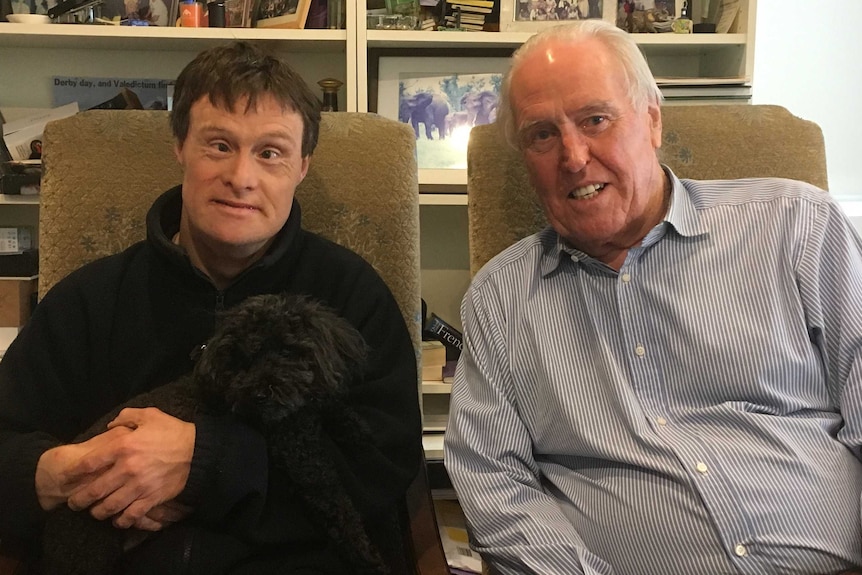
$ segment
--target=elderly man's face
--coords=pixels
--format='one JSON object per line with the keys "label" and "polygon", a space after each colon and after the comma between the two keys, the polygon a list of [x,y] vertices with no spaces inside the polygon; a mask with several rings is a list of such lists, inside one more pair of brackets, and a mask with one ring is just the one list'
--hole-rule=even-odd
{"label": "elderly man's face", "polygon": [[656,151],[661,141],[661,115],[657,103],[636,110],[631,104],[628,85],[622,68],[598,40],[588,39],[574,44],[550,40],[526,57],[513,76],[510,94],[516,129],[527,166],[550,223],[575,247],[611,265],[630,247],[636,244],[665,215],[665,176],[657,160]]}

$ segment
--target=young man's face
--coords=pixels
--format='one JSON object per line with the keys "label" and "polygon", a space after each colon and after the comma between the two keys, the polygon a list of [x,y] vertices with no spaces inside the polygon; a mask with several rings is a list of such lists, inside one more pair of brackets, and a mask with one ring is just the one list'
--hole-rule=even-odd
{"label": "young man's face", "polygon": [[661,115],[657,103],[638,110],[632,105],[628,86],[622,67],[596,39],[587,39],[574,44],[551,40],[527,56],[513,75],[510,96],[519,142],[533,183],[543,204],[550,224],[574,246],[599,259],[609,250],[625,249],[638,242],[663,217],[665,179],[655,153],[661,142]]}
{"label": "young man's face", "polygon": [[271,95],[258,98],[257,106],[246,111],[246,100],[240,100],[231,112],[215,106],[205,97],[192,104],[187,138],[175,150],[177,158],[184,170],[182,192],[183,206],[181,233],[182,244],[205,260],[212,258],[248,259],[253,261],[262,254],[289,217],[296,187],[305,178],[310,160],[301,156],[303,125],[301,116],[293,110],[284,109]]}

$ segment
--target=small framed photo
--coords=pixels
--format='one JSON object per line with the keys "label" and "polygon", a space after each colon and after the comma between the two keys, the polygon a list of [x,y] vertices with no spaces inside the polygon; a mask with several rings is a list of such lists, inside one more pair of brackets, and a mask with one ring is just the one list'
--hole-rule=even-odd
{"label": "small framed photo", "polygon": [[312,0],[260,0],[256,16],[256,28],[273,28],[304,29]]}
{"label": "small framed photo", "polygon": [[537,32],[547,27],[570,21],[588,19],[602,19],[613,22],[615,13],[615,0],[501,0],[500,17],[500,32]]}
{"label": "small framed photo", "polygon": [[419,182],[425,184],[466,184],[466,153],[470,130],[474,126],[493,122],[496,117],[501,84],[510,62],[509,58],[493,57],[380,57],[379,64],[377,112],[383,116],[410,124],[416,136]]}

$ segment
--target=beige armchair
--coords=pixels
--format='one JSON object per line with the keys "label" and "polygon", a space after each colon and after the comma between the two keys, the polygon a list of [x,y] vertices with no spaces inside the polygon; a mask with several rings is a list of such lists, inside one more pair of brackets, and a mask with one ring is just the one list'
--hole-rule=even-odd
{"label": "beige armchair", "polygon": [[[167,111],[89,111],[47,125],[44,135],[44,169],[40,215],[40,296],[44,294],[60,279],[87,261],[119,251],[145,236],[144,216],[154,198],[162,191],[181,182],[181,172],[175,158]],[[374,266],[391,289],[405,317],[417,350],[420,342],[419,209],[414,135],[407,125],[370,114],[348,113],[324,113],[318,145],[308,175],[296,192],[303,209],[304,226],[357,252]],[[405,544],[413,550],[418,575],[441,575],[449,573],[440,539],[424,466],[409,491],[404,507],[410,518],[410,532],[405,534]]]}
{"label": "beige armchair", "polygon": [[[763,105],[710,105],[706,106],[669,106],[662,109],[663,141],[660,157],[680,178],[715,179],[776,176],[807,181],[826,190],[827,184],[825,149],[821,129],[812,122],[795,117],[782,107]],[[475,274],[490,258],[518,240],[544,227],[546,221],[530,184],[526,170],[518,153],[507,145],[493,124],[472,129],[468,150],[468,212],[471,272]]]}

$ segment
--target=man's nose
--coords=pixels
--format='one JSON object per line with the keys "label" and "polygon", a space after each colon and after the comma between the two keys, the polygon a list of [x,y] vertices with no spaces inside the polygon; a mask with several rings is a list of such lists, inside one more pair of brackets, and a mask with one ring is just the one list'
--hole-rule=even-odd
{"label": "man's nose", "polygon": [[561,158],[562,167],[573,172],[577,172],[583,169],[590,161],[590,148],[587,140],[578,130],[571,126],[567,126],[562,130],[561,139],[562,143]]}
{"label": "man's nose", "polygon": [[236,153],[227,174],[229,182],[235,189],[250,189],[256,186],[258,177],[257,164],[252,154],[246,153]]}

